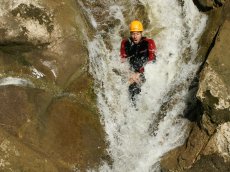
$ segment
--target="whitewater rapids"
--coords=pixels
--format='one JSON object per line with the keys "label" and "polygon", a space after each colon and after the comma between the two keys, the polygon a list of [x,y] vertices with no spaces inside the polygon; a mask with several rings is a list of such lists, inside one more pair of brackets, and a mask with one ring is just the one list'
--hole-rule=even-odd
{"label": "whitewater rapids", "polygon": [[[112,160],[112,166],[105,162],[95,171],[130,172],[154,172],[160,170],[159,163],[161,157],[168,151],[182,144],[186,138],[187,134],[186,129],[189,123],[187,119],[183,118],[189,86],[200,64],[194,62],[198,48],[198,41],[206,25],[207,17],[199,12],[192,0],[166,0],[162,1],[154,0],[128,0],[129,4],[141,4],[146,12],[149,21],[148,26],[145,30],[144,35],[154,39],[157,47],[157,59],[156,63],[146,65],[145,70],[146,82],[142,87],[142,91],[137,100],[137,109],[132,106],[129,99],[127,77],[129,72],[127,63],[121,64],[119,55],[120,43],[122,39],[120,31],[128,30],[128,22],[138,17],[130,13],[127,16],[127,10],[132,11],[132,6],[123,5],[115,1],[107,1],[107,8],[108,14],[104,20],[108,20],[112,23],[117,23],[105,31],[98,28],[105,23],[99,22],[96,18],[93,10],[87,7],[80,0],[78,1],[85,11],[92,26],[97,31],[94,39],[87,38],[90,63],[90,71],[95,80],[95,88],[97,95],[97,101],[101,116],[101,121],[107,134],[108,152]],[[114,69],[120,71],[120,76],[113,72]],[[103,35],[107,35],[106,40]]]}

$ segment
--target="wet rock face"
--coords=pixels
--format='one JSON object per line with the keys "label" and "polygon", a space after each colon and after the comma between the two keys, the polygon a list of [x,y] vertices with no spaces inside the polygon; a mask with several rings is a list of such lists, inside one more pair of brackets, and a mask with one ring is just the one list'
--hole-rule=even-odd
{"label": "wet rock face", "polygon": [[225,172],[230,171],[230,164],[229,162],[225,162],[224,159],[217,154],[213,154],[215,155],[202,156],[194,165],[191,169],[187,170],[184,171],[187,172],[202,172],[206,171],[215,172]]}
{"label": "wet rock face", "polygon": [[35,172],[48,171],[56,172],[60,171],[55,167],[55,164],[46,158],[35,150],[22,143],[21,142],[21,141],[14,137],[9,134],[2,129],[0,129],[0,160],[1,158],[0,167],[1,171],[31,171]]}
{"label": "wet rock face", "polygon": [[164,156],[161,161],[161,165],[162,171],[166,172],[169,171],[183,171],[187,168],[189,168],[193,166],[191,165],[195,162],[198,155],[202,150],[205,142],[206,144],[209,138],[206,133],[206,132],[202,130],[197,126],[193,124],[189,137],[186,143],[178,148],[172,150],[165,155]]}
{"label": "wet rock face", "polygon": [[[37,1],[26,4],[14,1],[14,3],[7,2],[2,6],[5,10],[0,18],[0,36],[1,34],[0,46],[1,52],[6,53],[3,58],[4,60],[4,70],[0,71],[3,73],[9,68],[12,63],[9,59],[16,59],[20,69],[24,69],[23,73],[31,75],[36,75],[35,70],[42,74],[42,79],[54,82],[60,87],[67,86],[69,78],[76,75],[80,75],[81,71],[85,68],[87,61],[87,50],[83,43],[84,41],[83,30],[87,30],[86,26],[80,12],[78,12],[73,8],[78,8],[72,1],[64,1],[60,3],[52,1],[36,3]],[[18,73],[14,66],[13,72]],[[6,55],[11,56],[6,58],[5,59]],[[28,66],[30,67],[30,71],[28,71]],[[40,77],[38,75],[34,77]]]}
{"label": "wet rock face", "polygon": [[216,128],[216,132],[215,133],[211,138],[208,143],[208,144],[205,148],[203,152],[204,155],[218,154],[220,156],[226,161],[224,162],[230,161],[230,122],[228,122],[220,125]]}
{"label": "wet rock face", "polygon": [[199,9],[199,10],[204,11],[208,11],[213,9],[214,8],[222,6],[225,2],[225,0],[193,0],[194,4],[196,4]]}
{"label": "wet rock face", "polygon": [[105,154],[104,132],[100,123],[95,103],[95,96],[93,90],[93,81],[87,71],[88,52],[85,46],[86,37],[83,31],[90,36],[92,33],[80,8],[75,1],[67,0],[60,1],[56,0],[26,0],[1,1],[0,12],[0,137],[0,171],[59,171],[63,172],[68,171],[79,170],[84,171],[85,169],[97,167],[100,163]]}
{"label": "wet rock face", "polygon": [[[230,66],[230,62],[229,58],[230,54],[229,46],[230,42],[230,1],[196,1],[196,6],[198,2],[205,7],[210,8],[208,12],[209,18],[206,31],[203,36],[200,42],[200,49],[198,57],[200,61],[204,60],[199,76],[199,88],[196,96],[202,104],[203,113],[193,125],[189,137],[184,145],[174,150],[173,150],[163,157],[162,162],[162,167],[163,171],[184,171],[195,172],[204,170],[207,171],[229,171],[230,154],[229,153],[229,132],[230,124],[229,126],[230,116],[230,77],[229,72]],[[203,12],[203,8],[198,8]]]}
{"label": "wet rock face", "polygon": [[[230,105],[229,94],[230,88],[229,86],[230,82],[230,78],[228,73],[230,65],[230,61],[228,57],[229,57],[230,53],[228,46],[230,42],[229,36],[230,36],[229,30],[230,28],[230,19],[228,15],[227,15],[226,19],[220,27],[217,33],[213,43],[213,48],[211,49],[207,59],[204,66],[203,70],[200,75],[200,82],[199,89],[197,93],[197,96],[203,104],[204,109],[206,114],[212,123],[216,124],[216,125],[224,123],[230,121]],[[228,7],[229,10],[229,3],[227,3]]]}
{"label": "wet rock face", "polygon": [[25,19],[31,19],[39,22],[39,25],[44,25],[46,26],[46,30],[50,33],[54,30],[53,20],[53,16],[52,15],[47,13],[45,9],[39,8],[31,4],[27,5],[25,4],[21,4],[19,5],[11,11],[11,12],[15,18],[17,16],[22,18]]}

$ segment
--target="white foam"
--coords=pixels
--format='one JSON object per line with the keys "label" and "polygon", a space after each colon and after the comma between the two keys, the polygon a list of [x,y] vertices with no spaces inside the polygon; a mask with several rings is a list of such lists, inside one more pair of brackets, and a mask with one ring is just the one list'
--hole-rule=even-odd
{"label": "white foam", "polygon": [[34,87],[34,84],[30,81],[26,79],[13,77],[8,77],[0,79],[0,86],[14,85],[17,86],[27,86]]}
{"label": "white foam", "polygon": [[47,42],[45,41],[49,40],[50,36],[45,25],[41,25],[39,22],[39,21],[34,20],[30,20],[26,19],[28,20],[24,20],[21,25],[25,27],[28,31],[27,33],[26,33],[30,41],[31,40],[43,40],[43,42]]}
{"label": "white foam", "polygon": [[53,74],[54,77],[57,78],[58,70],[56,65],[56,61],[54,60],[52,61],[44,61],[42,62],[44,66],[48,67]]}
{"label": "white foam", "polygon": [[92,14],[91,10],[86,8],[84,5],[81,1],[78,1],[79,5],[84,9],[87,14],[88,18],[89,17],[91,25],[96,29],[97,27],[97,23],[95,19]]}
{"label": "white foam", "polygon": [[32,73],[37,79],[41,78],[45,76],[45,74],[44,74],[36,69],[37,68],[32,68]]}

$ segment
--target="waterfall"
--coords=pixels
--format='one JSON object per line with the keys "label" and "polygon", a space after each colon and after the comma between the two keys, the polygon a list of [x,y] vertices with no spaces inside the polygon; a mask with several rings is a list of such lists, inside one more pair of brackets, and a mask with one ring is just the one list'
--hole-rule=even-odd
{"label": "waterfall", "polygon": [[[207,19],[205,15],[200,13],[194,5],[192,0],[188,1],[182,0],[166,0],[162,1],[154,0],[129,0],[125,2],[108,1],[103,4],[106,8],[104,11],[100,11],[95,8],[90,8],[90,3],[94,3],[94,1],[82,1],[78,0],[88,18],[96,32],[94,39],[88,39],[88,47],[90,63],[90,71],[95,80],[95,88],[97,96],[98,107],[100,111],[101,118],[101,122],[105,129],[108,146],[108,153],[112,160],[112,166],[105,162],[101,166],[99,171],[128,172],[138,172],[159,171],[159,163],[161,156],[171,149],[183,144],[187,134],[186,129],[189,123],[187,119],[183,117],[186,106],[186,99],[188,96],[188,88],[200,64],[194,62],[198,48],[198,41],[205,27]],[[133,6],[139,6],[147,13],[148,24],[145,30],[144,35],[154,39],[157,47],[157,61],[153,64],[147,64],[145,68],[145,73],[146,81],[142,87],[142,91],[137,100],[137,108],[133,107],[129,99],[127,77],[129,73],[129,67],[127,63],[121,63],[119,55],[120,43],[122,39],[122,34],[128,31],[128,21],[137,18]],[[99,13],[102,17],[97,17]],[[119,72],[114,72],[114,69]]]}

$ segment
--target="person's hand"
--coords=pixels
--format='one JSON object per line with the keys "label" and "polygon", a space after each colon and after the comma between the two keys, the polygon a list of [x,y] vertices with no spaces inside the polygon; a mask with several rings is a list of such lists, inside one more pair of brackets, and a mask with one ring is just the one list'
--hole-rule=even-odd
{"label": "person's hand", "polygon": [[127,61],[127,58],[121,58],[121,63],[123,63]]}
{"label": "person's hand", "polygon": [[141,81],[140,77],[140,73],[138,72],[134,73],[132,73],[129,79],[129,83],[131,84],[135,82],[136,83],[140,83]]}

